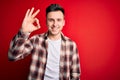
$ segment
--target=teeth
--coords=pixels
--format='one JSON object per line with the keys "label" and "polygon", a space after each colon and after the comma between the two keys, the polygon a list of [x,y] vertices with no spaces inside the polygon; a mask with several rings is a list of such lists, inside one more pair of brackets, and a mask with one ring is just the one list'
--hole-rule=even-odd
{"label": "teeth", "polygon": [[57,28],[53,28],[53,30],[57,30]]}

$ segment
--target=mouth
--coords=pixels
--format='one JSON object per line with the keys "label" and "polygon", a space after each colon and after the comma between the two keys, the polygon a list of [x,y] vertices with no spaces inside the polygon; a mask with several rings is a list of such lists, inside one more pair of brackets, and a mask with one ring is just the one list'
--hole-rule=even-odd
{"label": "mouth", "polygon": [[58,29],[58,27],[52,27],[52,29],[51,27],[52,31],[57,31]]}

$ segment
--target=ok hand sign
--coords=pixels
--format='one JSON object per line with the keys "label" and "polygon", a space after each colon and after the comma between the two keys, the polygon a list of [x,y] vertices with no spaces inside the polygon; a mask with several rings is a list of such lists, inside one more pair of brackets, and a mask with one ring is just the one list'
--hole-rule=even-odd
{"label": "ok hand sign", "polygon": [[[30,33],[34,31],[39,29],[40,27],[39,21],[35,16],[41,11],[39,9],[35,12],[33,14],[34,8],[30,9],[32,10],[28,9],[22,23],[22,31],[25,32],[29,32]],[[36,25],[33,24],[36,23]]]}

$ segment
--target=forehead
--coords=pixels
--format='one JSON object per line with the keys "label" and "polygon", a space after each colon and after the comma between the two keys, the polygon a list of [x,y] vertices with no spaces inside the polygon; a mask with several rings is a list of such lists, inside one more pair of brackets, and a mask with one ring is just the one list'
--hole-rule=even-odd
{"label": "forehead", "polygon": [[64,16],[64,14],[60,11],[51,11],[53,12],[49,12],[47,15],[47,18],[63,18]]}

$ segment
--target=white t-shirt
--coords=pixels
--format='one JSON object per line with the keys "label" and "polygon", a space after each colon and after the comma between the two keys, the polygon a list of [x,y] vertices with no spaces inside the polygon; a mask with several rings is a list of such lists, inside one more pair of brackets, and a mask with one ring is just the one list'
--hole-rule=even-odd
{"label": "white t-shirt", "polygon": [[48,51],[47,62],[45,71],[44,80],[59,80],[59,69],[60,55],[61,41],[61,39],[53,41],[53,40],[48,39]]}

